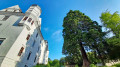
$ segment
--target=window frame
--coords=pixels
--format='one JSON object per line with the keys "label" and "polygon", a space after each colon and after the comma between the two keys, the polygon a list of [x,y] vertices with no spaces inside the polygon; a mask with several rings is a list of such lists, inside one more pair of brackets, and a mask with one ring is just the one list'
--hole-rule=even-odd
{"label": "window frame", "polygon": [[29,17],[28,22],[31,22],[32,20],[32,18],[30,18]]}
{"label": "window frame", "polygon": [[26,38],[26,40],[29,40],[30,38],[30,34],[28,34]]}
{"label": "window frame", "polygon": [[34,63],[36,62],[37,56],[35,56]]}
{"label": "window frame", "polygon": [[2,19],[2,21],[6,21],[10,16],[4,16]]}
{"label": "window frame", "polygon": [[31,25],[33,25],[34,21],[32,21]]}
{"label": "window frame", "polygon": [[2,45],[3,41],[4,40],[0,40],[0,45]]}
{"label": "window frame", "polygon": [[32,47],[34,47],[36,41],[34,40],[32,44]]}
{"label": "window frame", "polygon": [[21,47],[20,52],[19,50],[18,56],[21,56],[24,50],[24,47]]}
{"label": "window frame", "polygon": [[40,48],[40,46],[38,46],[38,48],[37,52],[39,52]]}
{"label": "window frame", "polygon": [[27,59],[28,61],[32,53],[31,50],[28,55]]}
{"label": "window frame", "polygon": [[38,32],[36,35],[36,39],[38,36]]}
{"label": "window frame", "polygon": [[0,44],[1,46],[3,42],[4,42],[5,38],[0,38],[1,43]]}
{"label": "window frame", "polygon": [[26,64],[24,67],[28,67]]}
{"label": "window frame", "polygon": [[23,21],[25,21],[29,18],[27,17],[28,16],[24,17]]}

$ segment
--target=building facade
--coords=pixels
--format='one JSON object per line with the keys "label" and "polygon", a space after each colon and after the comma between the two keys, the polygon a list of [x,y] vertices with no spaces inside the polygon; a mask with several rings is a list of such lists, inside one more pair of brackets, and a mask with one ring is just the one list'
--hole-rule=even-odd
{"label": "building facade", "polygon": [[30,6],[30,8],[24,13],[22,13],[22,12],[18,5],[17,5],[1,10],[0,11],[0,67],[32,67],[38,63],[41,64],[47,64],[48,60],[48,56],[49,52],[48,47],[48,42],[45,40],[44,39],[41,33],[41,18],[39,17],[41,14],[41,9],[38,5],[34,5]]}

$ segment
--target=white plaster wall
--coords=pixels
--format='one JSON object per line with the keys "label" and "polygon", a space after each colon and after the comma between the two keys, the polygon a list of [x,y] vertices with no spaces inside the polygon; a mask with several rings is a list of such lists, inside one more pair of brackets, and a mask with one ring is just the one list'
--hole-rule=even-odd
{"label": "white plaster wall", "polygon": [[41,64],[43,64],[44,54],[46,45],[45,47],[45,43],[44,39],[41,43],[41,50],[39,59],[38,63]]}
{"label": "white plaster wall", "polygon": [[[23,30],[19,33],[19,37],[18,34],[17,32],[17,34],[9,35],[7,36],[13,36],[11,39],[12,41],[12,38],[15,39],[16,39],[8,52],[3,61],[1,65],[1,67],[24,67],[26,64],[28,67],[32,67],[32,66],[37,64],[38,60],[40,62],[38,63],[43,63],[44,65],[44,61],[47,60],[47,59],[49,52],[46,53],[45,48],[46,50],[46,44],[44,40],[41,40],[42,38],[40,34],[42,33],[40,33],[39,32],[38,37],[36,37],[37,32],[38,34],[38,29],[36,29],[36,26],[37,28],[39,24],[41,27],[41,18],[37,17],[39,18],[33,19],[31,19],[35,21],[33,25],[31,25],[31,23],[26,20],[26,21],[21,20],[20,22],[19,20],[19,23],[23,23],[25,25],[23,26],[13,26],[13,23],[10,29],[9,30],[12,28],[15,29],[13,28],[18,28],[16,29],[12,32],[16,31],[16,32],[22,29]],[[21,56],[18,56],[19,50],[20,52],[21,47],[24,47],[24,50]],[[34,10],[34,11],[38,12],[39,16],[40,14],[40,10],[37,10],[39,9],[35,7]],[[28,61],[27,59],[28,55],[30,51],[32,52],[30,57]],[[27,42],[26,38],[28,35],[29,34],[31,35],[29,40]],[[34,60],[37,55],[36,61],[34,63]],[[27,15],[28,17],[32,17],[32,15]],[[33,45],[34,39],[35,41],[34,47]],[[40,31],[41,29],[41,28],[39,29]],[[34,12],[33,14],[35,15]],[[23,18],[25,17],[20,17]],[[5,32],[8,33],[10,32]],[[28,29],[29,27],[29,31]],[[8,44],[9,46],[9,43]]]}
{"label": "white plaster wall", "polygon": [[44,60],[44,64],[47,64],[48,63],[48,59],[49,51],[46,51],[45,54]]}
{"label": "white plaster wall", "polygon": [[[34,61],[33,61],[35,57],[37,54],[36,52],[39,50],[35,49],[39,46],[40,48],[40,38],[39,34],[37,38],[36,39],[37,29],[36,31],[34,23],[31,27],[31,23],[30,25],[27,21],[25,22],[27,25],[28,23],[31,29],[32,30],[28,31],[25,25],[24,28],[20,34],[11,48],[6,56],[6,57],[3,62],[4,63],[6,64],[3,64],[3,67],[7,67],[6,66],[8,67],[8,65],[11,67],[15,67],[15,66],[17,62],[21,62],[21,58],[22,58],[24,58],[24,59],[25,60],[22,59],[23,64],[22,65],[25,65],[25,64],[31,66],[36,65],[32,63],[34,63]],[[21,47],[24,47],[25,48],[23,54],[22,52],[22,56],[18,56],[19,50],[20,52]],[[31,57],[29,61],[27,61],[25,59],[26,58],[27,58],[28,55],[30,51],[32,52],[31,56],[29,57]],[[31,36],[28,42],[26,39],[26,38],[28,34],[31,34]],[[34,40],[36,40],[36,42],[34,46],[35,47],[31,47]],[[21,67],[21,65],[20,63],[20,67]],[[28,63],[24,63],[26,62],[27,62]],[[28,47],[30,48],[27,48]],[[9,58],[11,59],[8,59]]]}
{"label": "white plaster wall", "polygon": [[[17,19],[18,21],[21,17],[22,19],[22,16],[18,16],[12,15],[8,18],[9,19],[5,21],[4,20],[5,24],[9,25],[4,29],[3,27],[4,30],[1,35],[5,37],[6,38],[5,42],[6,40],[5,44],[3,44],[4,47],[6,43],[7,46],[3,49],[8,49],[9,51],[8,45],[10,48],[12,44],[17,37],[20,33],[19,33],[23,28],[22,27],[18,27],[14,26],[14,23],[17,23]],[[11,54],[10,57],[6,55],[1,65],[1,67],[9,67],[7,66],[12,67],[17,63],[15,62],[16,58],[13,58],[15,56],[13,55],[11,59]],[[14,52],[10,53],[12,54],[14,54]],[[11,19],[14,18],[16,19]],[[15,49],[17,48],[13,48]],[[3,25],[4,25],[4,24],[3,23]],[[16,30],[16,31],[15,32],[15,30]],[[3,35],[4,34],[6,35]],[[0,47],[1,47],[1,46],[0,45]],[[16,50],[14,50],[14,51],[15,51]],[[9,52],[8,51],[8,53],[9,53]]]}

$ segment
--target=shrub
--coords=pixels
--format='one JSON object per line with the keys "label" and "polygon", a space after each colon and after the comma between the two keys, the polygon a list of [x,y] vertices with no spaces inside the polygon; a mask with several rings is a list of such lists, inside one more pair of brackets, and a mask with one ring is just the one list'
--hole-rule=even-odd
{"label": "shrub", "polygon": [[90,64],[90,67],[98,67],[94,64]]}

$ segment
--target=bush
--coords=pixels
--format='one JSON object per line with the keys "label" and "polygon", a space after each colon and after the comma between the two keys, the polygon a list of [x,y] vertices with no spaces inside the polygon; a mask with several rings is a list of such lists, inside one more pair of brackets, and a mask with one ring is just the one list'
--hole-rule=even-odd
{"label": "bush", "polygon": [[35,66],[33,67],[51,67],[43,64],[42,64],[38,64]]}
{"label": "bush", "polygon": [[98,67],[94,64],[90,64],[90,67]]}
{"label": "bush", "polygon": [[80,67],[77,65],[75,65],[75,67]]}
{"label": "bush", "polygon": [[111,67],[120,67],[120,63],[118,64],[116,64]]}

